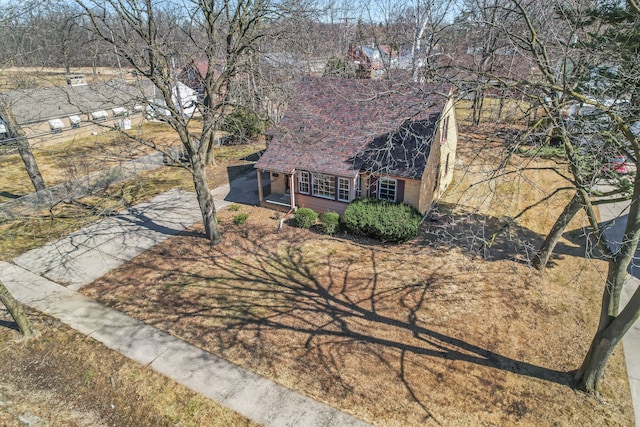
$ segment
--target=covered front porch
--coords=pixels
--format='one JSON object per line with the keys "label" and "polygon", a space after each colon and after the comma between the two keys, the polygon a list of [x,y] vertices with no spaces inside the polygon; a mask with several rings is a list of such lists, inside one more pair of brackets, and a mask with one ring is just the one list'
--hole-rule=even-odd
{"label": "covered front porch", "polygon": [[259,201],[261,206],[286,212],[296,207],[295,192],[290,190],[294,187],[294,180],[295,176],[293,172],[289,173],[284,173],[257,169],[258,187],[258,191]]}
{"label": "covered front porch", "polygon": [[290,194],[279,195],[277,194],[270,194],[265,196],[261,202],[261,206],[266,207],[273,209],[285,211],[289,211],[292,207]]}

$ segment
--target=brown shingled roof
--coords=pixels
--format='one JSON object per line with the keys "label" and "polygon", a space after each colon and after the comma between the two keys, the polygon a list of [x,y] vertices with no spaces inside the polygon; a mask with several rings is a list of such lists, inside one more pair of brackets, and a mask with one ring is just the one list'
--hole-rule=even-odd
{"label": "brown shingled roof", "polygon": [[[273,138],[267,150],[256,164],[256,168],[288,173],[296,169],[342,176],[355,176],[362,166],[372,167],[365,162],[372,160],[371,149],[379,146],[387,141],[403,142],[401,127],[409,121],[419,121],[423,123],[431,123],[431,127],[423,125],[419,129],[429,129],[427,137],[402,146],[424,149],[427,155],[435,121],[445,105],[450,89],[449,85],[440,84],[422,85],[381,80],[371,80],[305,77],[297,81],[293,90],[293,96],[277,129],[272,130]],[[384,158],[392,161],[393,166],[378,164],[389,173],[400,176],[421,177],[424,162],[397,162],[390,158],[390,154],[414,158],[416,153],[399,153],[397,148],[389,151]],[[365,152],[370,153],[363,158]]]}

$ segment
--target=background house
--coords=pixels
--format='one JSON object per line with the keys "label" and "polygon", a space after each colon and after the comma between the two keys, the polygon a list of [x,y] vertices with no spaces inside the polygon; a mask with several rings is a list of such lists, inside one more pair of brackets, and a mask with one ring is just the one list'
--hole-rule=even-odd
{"label": "background house", "polygon": [[428,211],[433,201],[437,200],[451,182],[457,142],[457,129],[450,84],[419,85],[381,80],[306,77],[297,81],[292,89],[292,97],[279,127],[271,132],[272,139],[266,151],[257,163],[260,201],[265,205],[286,208],[309,207],[319,212],[334,211],[342,214],[353,198],[373,197],[410,204],[423,213]]}
{"label": "background house", "polygon": [[[148,99],[154,99],[152,83],[140,80],[131,85],[118,80],[110,80],[104,82],[85,84],[71,84],[63,86],[15,90],[0,93],[0,101],[7,105],[17,123],[25,133],[31,144],[55,142],[67,139],[71,136],[84,135],[116,128],[128,128],[142,120]],[[0,132],[0,142],[7,135]]]}

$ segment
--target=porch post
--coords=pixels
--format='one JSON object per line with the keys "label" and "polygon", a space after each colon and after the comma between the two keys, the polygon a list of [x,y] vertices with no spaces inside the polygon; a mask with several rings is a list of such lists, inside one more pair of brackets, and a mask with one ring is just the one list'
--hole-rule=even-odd
{"label": "porch post", "polygon": [[295,180],[294,178],[295,174],[295,170],[289,175],[289,179],[290,199],[290,206],[293,210],[295,207],[295,190],[294,186]]}
{"label": "porch post", "polygon": [[263,191],[261,175],[263,170],[257,169],[257,174],[258,192],[259,202],[262,203],[263,199]]}
{"label": "porch post", "polygon": [[357,180],[359,180],[359,174],[357,174],[355,178],[351,179],[350,192],[349,198],[350,200],[354,200],[356,197],[356,190]]}

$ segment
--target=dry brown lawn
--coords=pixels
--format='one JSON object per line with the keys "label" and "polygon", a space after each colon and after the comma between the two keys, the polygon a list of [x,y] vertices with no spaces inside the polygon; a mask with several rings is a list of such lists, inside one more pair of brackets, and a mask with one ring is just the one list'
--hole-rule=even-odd
{"label": "dry brown lawn", "polygon": [[[99,135],[73,138],[60,143],[33,147],[32,151],[45,182],[49,186],[73,179],[80,178],[93,172],[104,170],[122,163],[154,152],[152,148],[136,142],[114,131]],[[4,202],[16,197],[25,195],[34,191],[20,156],[15,151],[0,156],[0,202]],[[175,133],[164,123],[146,123],[140,128],[133,131],[131,135],[148,140],[152,140],[159,146],[167,146],[175,144],[177,140]]]}
{"label": "dry brown lawn", "polygon": [[[9,261],[20,254],[99,220],[108,212],[124,210],[125,206],[141,203],[163,192],[176,188],[194,191],[192,177],[186,169],[177,167],[162,167],[152,171],[142,173],[134,178],[112,184],[103,195],[81,199],[92,209],[77,205],[61,204],[50,210],[35,212],[30,216],[9,221],[0,221],[0,259]],[[131,159],[126,153],[136,152],[139,157],[143,149],[138,145],[134,146],[118,138],[106,140],[88,139],[48,147],[35,151],[45,179],[50,184],[63,181],[68,178],[116,164],[120,161]],[[252,159],[265,147],[264,140],[239,146],[222,146],[215,149],[216,164],[207,167],[207,175],[210,188],[216,188],[253,169]],[[0,157],[0,202],[9,200],[8,194],[19,195],[33,191],[23,166],[17,155]],[[158,145],[171,143],[177,137],[162,124],[149,124],[144,126],[145,138],[154,140]],[[83,158],[81,162],[72,160]]]}
{"label": "dry brown lawn", "polygon": [[[0,365],[0,424],[4,427],[36,426],[67,427],[124,426],[184,427],[217,426],[255,426],[251,421],[152,370],[128,359],[115,351],[47,316],[31,311],[30,317],[39,334],[27,341],[17,340],[18,332],[6,327],[0,328]],[[4,310],[0,310],[0,324],[11,325],[10,318]]]}
{"label": "dry brown lawn", "polygon": [[[597,399],[571,389],[571,372],[579,366],[595,328],[604,264],[584,257],[583,219],[577,217],[546,274],[534,272],[525,261],[561,210],[564,194],[532,210],[494,239],[490,248],[484,244],[506,219],[561,182],[547,170],[535,170],[509,175],[481,185],[471,185],[502,160],[509,171],[529,160],[504,158],[497,144],[482,133],[462,135],[456,182],[441,205],[440,212],[424,226],[420,236],[402,245],[386,245],[341,234],[334,237],[286,226],[276,234],[279,215],[267,209],[245,206],[219,213],[224,242],[213,247],[192,232],[172,238],[83,289],[83,293],[246,368],[377,425],[620,425],[632,425],[633,415],[621,348],[612,356]],[[250,214],[245,225],[233,225],[233,217],[241,212]],[[556,166],[551,163],[530,163],[534,166]]]}
{"label": "dry brown lawn", "polygon": [[[67,73],[64,68],[48,67],[7,67],[2,69],[0,76],[0,90],[29,89],[36,87],[45,87],[67,85],[66,79]],[[81,74],[85,76],[85,82],[90,83],[113,79],[120,77],[120,72],[117,68],[97,67],[94,75],[94,69],[90,67],[76,67],[69,70],[71,75],[76,75]],[[123,77],[128,80],[133,80],[129,69],[123,69]]]}

